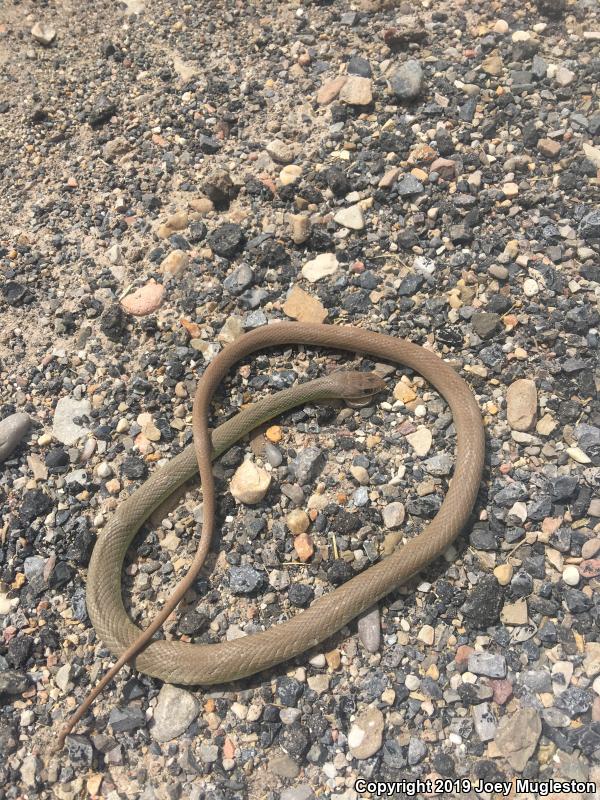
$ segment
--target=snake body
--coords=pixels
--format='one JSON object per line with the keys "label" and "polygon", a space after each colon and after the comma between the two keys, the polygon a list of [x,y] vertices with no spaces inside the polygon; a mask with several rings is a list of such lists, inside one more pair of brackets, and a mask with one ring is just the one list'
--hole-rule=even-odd
{"label": "snake body", "polygon": [[[86,598],[88,613],[98,636],[119,659],[116,666],[126,661],[145,673],[174,684],[207,685],[227,682],[249,676],[296,656],[323,641],[405,581],[446,550],[466,522],[475,502],[483,468],[484,434],[480,410],[469,387],[457,373],[433,353],[408,341],[354,327],[296,323],[277,323],[248,332],[220,352],[207,367],[198,385],[193,410],[195,460],[191,446],[154,474],[122,504],[97,541],[89,567]],[[209,408],[214,392],[233,365],[259,349],[292,344],[319,346],[355,352],[406,366],[422,374],[448,402],[456,429],[456,463],[449,489],[437,516],[421,532],[386,558],[319,599],[307,609],[280,624],[251,635],[217,644],[192,644],[174,640],[152,640],[153,635],[190,587],[208,552],[214,521],[215,495],[211,461],[259,423],[264,422],[289,407],[329,396],[371,395],[381,388],[381,380],[374,377],[347,378],[348,387],[338,373],[279,393],[231,419],[211,433],[208,428]],[[144,632],[129,619],[121,598],[121,571],[126,550],[138,529],[157,507],[199,468],[203,497],[203,524],[199,547],[189,572],[150,626]]]}

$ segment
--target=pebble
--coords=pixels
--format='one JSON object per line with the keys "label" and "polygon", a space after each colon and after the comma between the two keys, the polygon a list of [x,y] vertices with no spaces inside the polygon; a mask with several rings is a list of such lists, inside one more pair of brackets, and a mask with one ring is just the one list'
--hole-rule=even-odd
{"label": "pebble", "polygon": [[291,164],[284,167],[279,174],[279,181],[284,186],[294,185],[300,178],[302,174],[302,168],[298,165]]}
{"label": "pebble", "polygon": [[419,194],[425,189],[423,185],[413,174],[408,174],[401,178],[396,185],[396,191],[400,197],[408,197]]}
{"label": "pebble", "polygon": [[585,655],[583,665],[584,670],[587,677],[592,678],[599,674],[600,674],[600,642],[586,642],[585,647]]}
{"label": "pebble", "polygon": [[179,736],[186,731],[189,726],[196,718],[200,712],[201,708],[199,701],[187,690],[168,684],[163,684],[158,695],[157,704],[154,710],[154,723],[150,731],[152,738],[160,742],[166,742]]}
{"label": "pebble", "polygon": [[407,752],[407,758],[409,766],[415,766],[421,762],[427,756],[427,747],[425,743],[418,738],[413,736],[410,739]]}
{"label": "pebble", "polygon": [[58,687],[61,691],[66,693],[68,691],[71,679],[71,664],[65,664],[59,668],[55,676],[55,682]]}
{"label": "pebble", "polygon": [[326,461],[325,454],[321,449],[314,447],[307,447],[302,450],[295,459],[292,460],[289,465],[290,472],[301,486],[312,483],[320,473],[324,466]]}
{"label": "pebble", "polygon": [[141,708],[133,707],[115,708],[110,712],[108,723],[112,728],[113,733],[130,732],[140,728],[146,728],[146,718],[145,714]]}
{"label": "pebble", "polygon": [[580,575],[579,571],[575,565],[567,565],[562,573],[562,580],[568,585],[573,587],[578,585],[580,580]]}
{"label": "pebble", "polygon": [[307,241],[311,232],[311,224],[310,217],[305,214],[293,214],[289,216],[289,221],[292,239],[295,244],[299,245]]}
{"label": "pebble", "polygon": [[50,46],[55,39],[57,34],[56,29],[50,24],[39,21],[35,23],[31,29],[31,35],[36,41],[45,46]]}
{"label": "pebble", "polygon": [[536,749],[542,730],[541,720],[538,711],[532,708],[522,708],[509,716],[505,716],[500,720],[494,742],[500,755],[506,758],[513,769],[520,773],[524,770]]}
{"label": "pebble", "polygon": [[362,760],[369,758],[381,749],[383,742],[384,718],[382,712],[378,709],[374,707],[370,707],[359,715],[353,723],[348,733],[348,744],[351,755],[355,758]]}
{"label": "pebble", "polygon": [[433,645],[435,638],[435,632],[434,628],[430,625],[424,625],[420,630],[417,636],[418,639],[424,643],[429,646]]}
{"label": "pebble", "polygon": [[438,477],[447,476],[452,472],[453,460],[449,454],[443,453],[434,456],[428,459],[427,460],[424,465],[425,470],[430,474]]}
{"label": "pebble", "polygon": [[520,599],[511,603],[504,603],[500,616],[500,618],[503,624],[511,626],[515,626],[526,625],[528,621],[528,610],[527,601],[524,599]]}
{"label": "pebble", "polygon": [[585,156],[587,160],[591,162],[597,169],[600,169],[600,147],[595,147],[589,144],[584,142],[582,145],[582,149]]}
{"label": "pebble", "polygon": [[379,651],[381,640],[381,629],[379,608],[376,605],[359,616],[357,625],[359,638],[364,648],[370,653],[375,653]]}
{"label": "pebble", "polygon": [[318,298],[314,297],[306,292],[300,286],[294,285],[289,293],[283,306],[284,313],[291,318],[303,322],[322,324],[328,315],[327,311]]}
{"label": "pebble", "polygon": [[493,740],[496,734],[497,728],[497,723],[493,711],[488,703],[482,703],[473,706],[472,711],[474,726],[480,741],[485,742]]}
{"label": "pebble", "polygon": [[249,566],[242,566],[238,567],[231,567],[229,571],[229,585],[233,594],[245,595],[249,595],[253,593],[262,586],[264,579],[263,574]]}
{"label": "pebble", "polygon": [[502,76],[503,71],[503,62],[501,57],[497,54],[491,54],[482,61],[481,68],[487,74],[496,77]]}
{"label": "pebble", "polygon": [[494,575],[501,586],[509,585],[512,579],[514,570],[512,565],[510,563],[506,563],[498,566],[494,570]]}
{"label": "pebble", "polygon": [[151,281],[144,286],[139,288],[121,300],[121,306],[126,312],[135,316],[145,316],[154,312],[162,305],[165,295],[165,288],[154,281]]}
{"label": "pebble", "polygon": [[85,399],[78,400],[71,397],[64,397],[59,399],[54,412],[52,432],[54,438],[68,446],[76,444],[81,438],[90,432],[88,427],[75,423],[75,419],[88,416],[91,412],[91,403]]}
{"label": "pebble", "polygon": [[468,667],[469,671],[476,675],[481,675],[493,678],[504,678],[507,672],[506,661],[504,656],[483,652],[475,652],[469,656],[468,663]]}
{"label": "pebble", "polygon": [[294,143],[287,143],[279,139],[275,139],[268,143],[266,147],[266,150],[269,155],[276,163],[286,165],[291,164],[297,156],[300,148]]}
{"label": "pebble", "polygon": [[35,787],[42,767],[42,762],[38,757],[32,754],[30,754],[25,756],[21,765],[20,770],[21,779],[25,785],[32,788]]}
{"label": "pebble", "polygon": [[300,766],[291,757],[284,753],[271,756],[269,760],[269,771],[275,775],[284,778],[292,780],[296,778],[300,773]]}
{"label": "pebble", "polygon": [[[178,277],[183,273],[189,262],[189,256],[184,250],[175,250],[168,254],[161,264],[161,272],[172,277]],[[130,313],[136,313],[128,309]]]}
{"label": "pebble", "polygon": [[312,787],[308,784],[300,784],[293,787],[289,787],[282,790],[279,796],[279,800],[315,800],[316,796]]}
{"label": "pebble", "polygon": [[245,460],[237,469],[230,482],[230,491],[234,498],[239,502],[250,505],[254,505],[260,502],[265,496],[271,484],[271,475],[253,462],[249,460]]}
{"label": "pebble", "polygon": [[531,278],[527,278],[523,283],[523,290],[526,297],[535,297],[539,292],[539,285],[535,279]]}
{"label": "pebble", "polygon": [[339,264],[337,259],[334,253],[321,253],[313,259],[306,262],[302,269],[302,274],[310,283],[314,283],[324,278],[337,272]]}
{"label": "pebble", "polygon": [[224,223],[210,232],[207,238],[207,243],[214,253],[226,259],[232,259],[243,249],[245,242],[245,237],[240,225],[233,223]]}
{"label": "pebble", "polygon": [[382,516],[385,527],[389,530],[393,530],[401,527],[405,519],[405,507],[403,503],[399,502],[393,502],[386,505],[382,510]]}
{"label": "pebble", "polygon": [[310,525],[310,519],[307,513],[300,509],[293,509],[286,517],[286,524],[291,532],[296,535],[304,533],[307,531]]}
{"label": "pebble", "polygon": [[199,748],[199,757],[201,762],[205,764],[212,764],[218,761],[219,755],[219,747],[216,745],[208,743],[202,743]]}
{"label": "pebble", "polygon": [[518,379],[509,386],[506,397],[507,407],[507,417],[508,423],[512,430],[521,431],[527,431],[533,428],[536,420],[537,404],[537,389],[534,381],[530,379]]}
{"label": "pebble", "polygon": [[364,217],[361,206],[357,204],[346,208],[342,209],[335,214],[334,221],[345,228],[358,231],[363,229],[365,225]]}
{"label": "pebble", "polygon": [[319,105],[329,105],[339,94],[347,80],[347,76],[343,75],[327,81],[322,85],[317,93],[316,99]]}
{"label": "pebble", "polygon": [[575,79],[575,73],[565,67],[562,66],[557,69],[554,77],[556,82],[560,87],[564,88],[570,85]]}
{"label": "pebble", "polygon": [[372,88],[372,82],[370,78],[362,77],[355,75],[349,75],[341,88],[339,95],[339,99],[346,104],[354,106],[367,106],[371,104],[373,99]]}
{"label": "pebble", "polygon": [[6,417],[0,421],[0,464],[8,459],[29,431],[31,424],[31,420],[28,414],[21,412],[17,412]]}
{"label": "pebble", "polygon": [[426,428],[420,428],[413,433],[409,434],[406,438],[416,455],[423,458],[429,451],[432,445],[433,439],[431,431]]}
{"label": "pebble", "polygon": [[547,158],[555,159],[559,156],[561,149],[560,143],[553,139],[543,138],[538,141],[537,146],[539,152]]}
{"label": "pebble", "polygon": [[400,102],[407,102],[415,100],[423,92],[424,78],[423,70],[418,60],[410,59],[398,68],[390,79],[389,84],[392,92]]}
{"label": "pebble", "polygon": [[294,537],[294,548],[300,561],[306,562],[314,555],[314,547],[312,538],[307,532]]}

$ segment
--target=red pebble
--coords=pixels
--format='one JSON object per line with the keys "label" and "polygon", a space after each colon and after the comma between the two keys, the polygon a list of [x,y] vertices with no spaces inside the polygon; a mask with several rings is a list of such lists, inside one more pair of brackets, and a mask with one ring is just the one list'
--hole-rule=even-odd
{"label": "red pebble", "polygon": [[499,705],[503,705],[512,695],[512,684],[506,678],[501,680],[490,680],[489,683],[493,692],[493,700]]}
{"label": "red pebble", "polygon": [[474,648],[468,645],[461,645],[456,649],[455,662],[458,664],[464,664],[466,665],[471,654],[475,652]]}

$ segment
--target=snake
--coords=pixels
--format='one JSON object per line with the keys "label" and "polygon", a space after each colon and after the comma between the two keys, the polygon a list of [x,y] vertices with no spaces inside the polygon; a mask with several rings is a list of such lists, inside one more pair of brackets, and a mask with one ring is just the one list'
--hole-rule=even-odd
{"label": "snake", "polygon": [[[171,684],[201,686],[227,683],[259,673],[299,655],[323,642],[444,553],[468,521],[477,497],[484,464],[485,439],[481,410],[467,382],[434,352],[404,339],[351,326],[296,322],[277,322],[248,331],[221,350],[205,369],[198,382],[192,409],[193,444],[156,471],[121,504],[96,541],[89,566],[86,593],[87,612],[98,637],[118,659],[83,701],[59,734],[59,747],[99,693],[126,663],[143,673]],[[214,644],[192,643],[174,639],[159,639],[154,636],[193,585],[210,549],[215,522],[216,492],[211,462],[249,432],[291,408],[329,398],[368,399],[387,386],[377,372],[336,370],[321,378],[284,389],[245,408],[213,430],[209,429],[211,399],[232,367],[258,350],[291,345],[300,345],[348,351],[408,368],[422,375],[448,403],[456,432],[456,460],[447,493],[436,515],[422,531],[395,549],[392,553],[336,588],[313,601],[308,608],[265,630]],[[123,605],[121,575],[127,549],[144,521],[198,471],[202,490],[202,530],[191,566],[150,624],[143,631],[130,619]]]}

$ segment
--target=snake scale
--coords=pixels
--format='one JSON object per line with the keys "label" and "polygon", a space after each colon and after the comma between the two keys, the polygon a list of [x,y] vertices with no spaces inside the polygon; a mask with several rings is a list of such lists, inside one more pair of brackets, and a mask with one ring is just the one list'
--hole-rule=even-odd
{"label": "snake scale", "polygon": [[[129,663],[140,671],[174,684],[201,685],[219,684],[249,676],[294,657],[323,641],[443,553],[467,521],[476,499],[484,462],[484,432],[480,409],[467,383],[435,354],[406,340],[349,326],[297,323],[275,323],[246,333],[219,353],[206,369],[199,381],[193,407],[194,445],[169,462],[123,502],[96,542],[89,567],[86,599],[89,616],[99,638],[119,658],[60,732],[59,744],[123,664]],[[282,623],[258,633],[217,644],[191,644],[176,640],[157,640],[152,638],[192,585],[208,553],[214,525],[216,499],[211,460],[258,425],[289,408],[329,397],[367,397],[380,391],[384,384],[374,373],[336,373],[278,393],[239,413],[211,433],[208,426],[210,406],[213,395],[232,366],[256,351],[270,347],[296,344],[325,347],[359,353],[414,369],[439,391],[450,407],[456,429],[456,462],[449,490],[435,518],[421,532],[384,559],[311,604],[309,608]],[[203,498],[203,521],[199,544],[190,569],[144,632],[129,619],[121,597],[121,572],[127,548],[142,524],[197,469],[200,475]]]}

